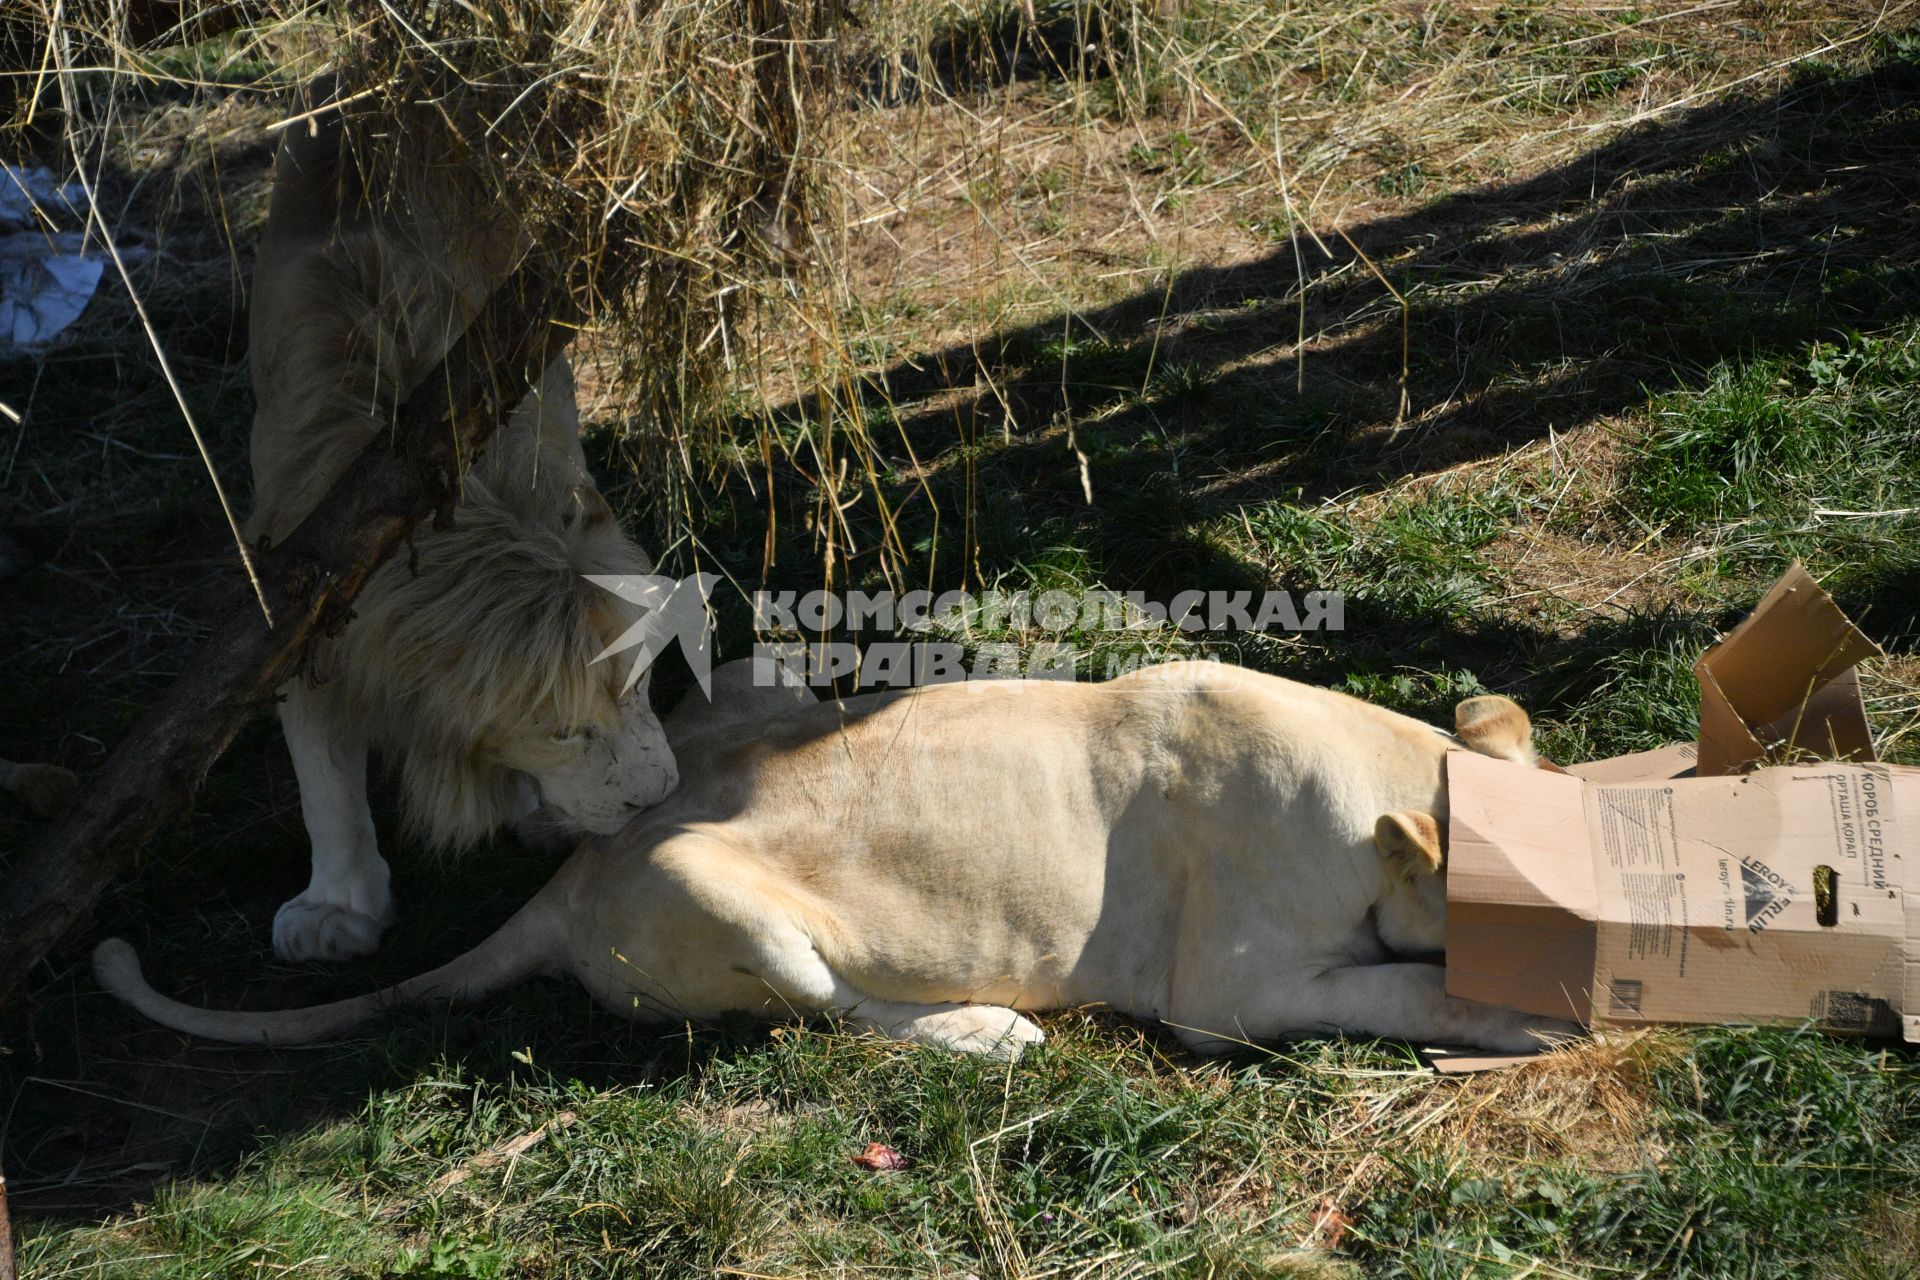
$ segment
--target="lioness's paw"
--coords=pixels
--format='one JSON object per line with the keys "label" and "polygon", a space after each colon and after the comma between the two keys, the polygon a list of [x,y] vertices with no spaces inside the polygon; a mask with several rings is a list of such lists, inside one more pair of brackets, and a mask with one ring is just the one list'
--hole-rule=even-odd
{"label": "lioness's paw", "polygon": [[1509,1023],[1493,1033],[1476,1037],[1476,1042],[1491,1050],[1510,1053],[1531,1053],[1560,1046],[1574,1040],[1584,1038],[1586,1033],[1578,1024],[1549,1018],[1511,1014]]}
{"label": "lioness's paw", "polygon": [[1014,1010],[997,1006],[982,1005],[965,1007],[928,1016],[917,1021],[915,1039],[953,1051],[1017,1061],[1026,1048],[1044,1043],[1045,1034],[1037,1025]]}
{"label": "lioness's paw", "polygon": [[1524,1028],[1525,1034],[1541,1047],[1549,1048],[1558,1047],[1572,1041],[1586,1039],[1587,1033],[1584,1028],[1573,1022],[1541,1017],[1528,1018]]}
{"label": "lioness's paw", "polygon": [[360,911],[351,907],[310,897],[310,893],[303,893],[282,906],[276,914],[273,931],[274,950],[281,959],[292,962],[328,961],[335,962],[371,955],[378,947],[381,936],[393,919],[390,901],[377,914]]}

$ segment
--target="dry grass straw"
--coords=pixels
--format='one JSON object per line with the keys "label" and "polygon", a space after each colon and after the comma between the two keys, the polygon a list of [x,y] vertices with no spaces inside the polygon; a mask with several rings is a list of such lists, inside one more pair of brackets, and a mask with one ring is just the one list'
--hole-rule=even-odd
{"label": "dry grass straw", "polygon": [[1343,1207],[1364,1202],[1408,1158],[1433,1158],[1468,1167],[1521,1167],[1568,1162],[1586,1171],[1621,1172],[1658,1165],[1666,1153],[1658,1138],[1654,1073],[1686,1053],[1685,1036],[1669,1032],[1607,1032],[1514,1067],[1446,1080],[1415,1064],[1402,1069],[1361,1070],[1342,1065],[1301,1063],[1320,1074],[1338,1106],[1283,1123],[1274,1133],[1276,1155],[1297,1183],[1295,1202],[1272,1207],[1295,1216],[1324,1197]]}
{"label": "dry grass straw", "polygon": [[[870,96],[831,172],[846,244],[826,259],[847,278],[830,299],[841,319],[838,353],[869,374],[900,357],[970,346],[994,379],[995,335],[1039,322],[1120,344],[1137,335],[1101,332],[1094,308],[1121,297],[1166,293],[1155,342],[1200,334],[1219,316],[1173,287],[1182,269],[1262,257],[1284,238],[1299,256],[1298,331],[1284,360],[1406,325],[1406,303],[1387,282],[1408,265],[1400,253],[1366,265],[1344,251],[1333,229],[1485,181],[1518,176],[1590,149],[1613,132],[1735,87],[1778,83],[1807,60],[1852,57],[1909,8],[1705,0],[1652,7],[1273,3],[1262,0],[1055,0],[966,0],[876,7],[847,46]],[[768,351],[761,385],[805,380],[817,353],[793,342]],[[1363,274],[1381,284],[1375,297],[1307,323],[1307,303]],[[1402,403],[1410,421],[1436,406]]]}
{"label": "dry grass straw", "polygon": [[[1300,331],[1284,359],[1406,319],[1389,288],[1336,323],[1306,332],[1307,299],[1362,268],[1332,266],[1318,236],[1368,209],[1514,172],[1593,144],[1595,131],[1650,117],[1820,52],[1849,49],[1891,20],[1882,9],[1701,0],[1628,13],[1611,6],[1280,4],[1259,0],[931,0],[855,6],[850,30],[832,0],[484,0],[320,8],[298,0],[260,0],[239,43],[274,68],[277,90],[324,71],[342,78],[347,123],[368,169],[406,176],[425,160],[450,167],[490,204],[506,202],[527,221],[536,249],[577,286],[591,320],[596,399],[620,425],[636,484],[657,498],[676,536],[694,530],[695,491],[729,470],[767,507],[767,559],[785,520],[770,491],[795,480],[829,586],[863,557],[887,571],[909,560],[888,505],[945,461],[875,425],[874,407],[894,408],[871,375],[900,355],[973,344],[978,378],[996,380],[994,334],[1051,316],[1068,332],[1092,305],[1141,290],[1168,292],[1156,343],[1205,326],[1205,307],[1171,295],[1180,266],[1260,253],[1283,233],[1301,253]],[[104,102],[118,85],[200,86],[222,79],[123,45],[98,21],[81,42],[99,56],[89,127],[120,117]],[[972,444],[978,424],[959,422],[952,444]],[[70,25],[100,8],[65,6]]]}
{"label": "dry grass straw", "polygon": [[1506,1160],[1570,1160],[1586,1170],[1620,1172],[1657,1162],[1663,1152],[1650,1138],[1654,1116],[1652,1076],[1656,1069],[1683,1056],[1687,1043],[1677,1034],[1609,1032],[1518,1067],[1471,1077],[1444,1107],[1431,1131],[1435,1141],[1452,1148],[1480,1152]]}
{"label": "dry grass straw", "polygon": [[[412,200],[429,180],[451,186],[477,210],[518,219],[530,254],[547,275],[568,284],[603,350],[618,352],[619,399],[653,460],[689,459],[688,434],[715,420],[715,398],[746,303],[811,253],[806,234],[834,62],[818,56],[839,7],[830,0],[463,0],[455,4],[312,5],[304,0],[260,0],[211,74],[205,51],[139,48],[117,9],[41,2],[37,15],[7,29],[25,64],[43,68],[41,79],[11,80],[16,125],[55,123],[82,167],[107,155],[130,116],[158,100],[210,90],[262,90],[296,102],[276,128],[304,128],[320,115],[336,115],[374,202]],[[331,102],[300,94],[315,82],[337,85]]]}
{"label": "dry grass straw", "polygon": [[483,0],[408,13],[386,4],[348,30],[350,52],[340,64],[343,120],[367,170],[392,170],[397,191],[420,164],[444,164],[477,202],[509,201],[550,276],[568,282],[607,359],[637,467],[675,524],[694,524],[686,484],[703,450],[697,437],[717,421],[718,396],[752,302],[782,295],[776,278],[812,255],[806,230],[826,128],[831,61],[816,56],[834,21],[830,0],[590,0],[580,3]]}

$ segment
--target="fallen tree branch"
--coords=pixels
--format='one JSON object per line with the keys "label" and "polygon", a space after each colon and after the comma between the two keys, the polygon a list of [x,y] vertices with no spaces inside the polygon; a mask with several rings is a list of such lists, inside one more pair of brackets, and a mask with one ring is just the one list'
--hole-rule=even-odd
{"label": "fallen tree branch", "polygon": [[74,813],[44,836],[0,884],[0,1006],[9,1000],[30,969],[84,918],[104,888],[129,869],[146,841],[167,822],[185,813],[209,769],[238,733],[300,669],[309,639],[338,631],[350,618],[350,604],[373,571],[431,514],[442,526],[450,518],[461,474],[571,336],[572,303],[529,266],[510,275],[443,360],[413,389],[388,431],[375,438],[282,545],[267,548],[256,561],[275,624],[269,628],[257,603],[248,597],[191,657],[183,673],[114,750]]}

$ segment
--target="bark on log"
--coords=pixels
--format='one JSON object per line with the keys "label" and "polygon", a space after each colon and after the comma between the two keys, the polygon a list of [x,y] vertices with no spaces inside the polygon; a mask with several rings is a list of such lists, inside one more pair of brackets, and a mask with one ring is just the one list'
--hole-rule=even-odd
{"label": "bark on log", "polygon": [[119,744],[70,816],[44,835],[0,883],[0,1008],[10,1000],[35,964],[85,917],[103,889],[130,868],[143,845],[163,824],[185,813],[209,769],[242,728],[300,668],[308,640],[345,626],[358,589],[424,517],[450,518],[461,472],[570,338],[573,313],[568,296],[525,266],[506,281],[443,360],[411,393],[388,431],[375,439],[286,541],[255,556],[275,623],[270,628],[250,596],[191,658],[181,676]]}

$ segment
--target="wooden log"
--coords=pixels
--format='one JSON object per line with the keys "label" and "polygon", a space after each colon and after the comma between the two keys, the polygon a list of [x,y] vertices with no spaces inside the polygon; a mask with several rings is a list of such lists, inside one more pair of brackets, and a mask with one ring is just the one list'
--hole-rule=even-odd
{"label": "wooden log", "polygon": [[17,862],[0,885],[0,1007],[9,1001],[38,962],[84,919],[102,891],[132,867],[141,848],[160,827],[184,814],[212,764],[283,683],[298,674],[310,639],[339,631],[350,620],[350,604],[368,578],[428,515],[444,526],[451,518],[460,475],[543,371],[563,350],[573,330],[571,298],[528,265],[509,277],[438,366],[414,388],[393,419],[285,541],[255,555],[274,625],[249,595],[189,660],[178,679],[117,746],[73,812]]}

